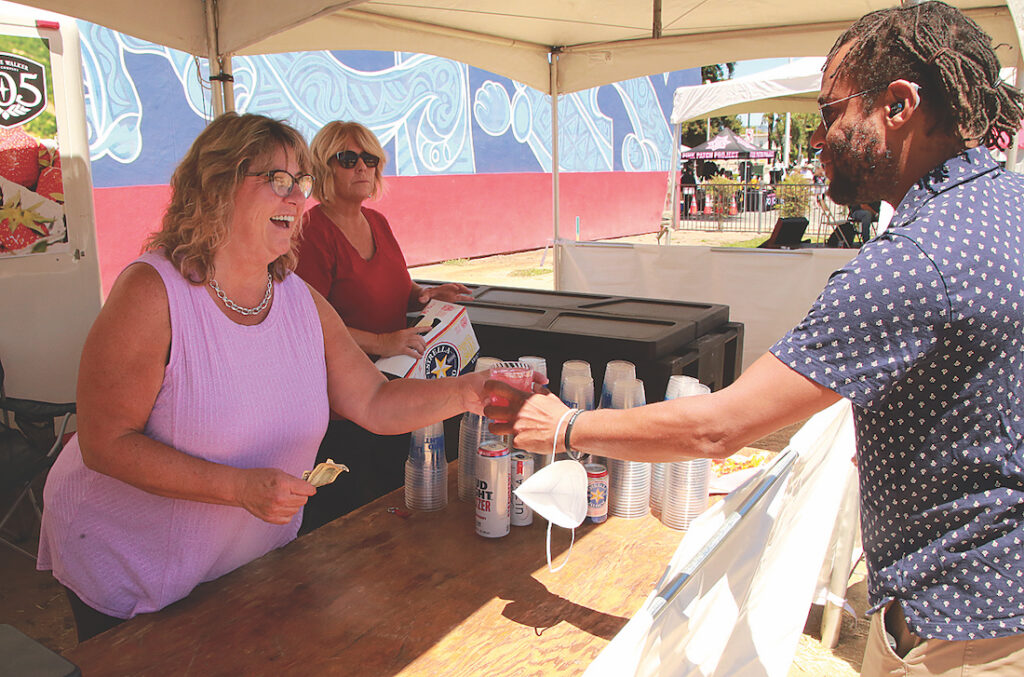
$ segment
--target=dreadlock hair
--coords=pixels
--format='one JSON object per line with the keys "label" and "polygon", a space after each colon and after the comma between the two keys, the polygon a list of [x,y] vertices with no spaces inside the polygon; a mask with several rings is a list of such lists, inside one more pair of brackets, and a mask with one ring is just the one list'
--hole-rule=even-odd
{"label": "dreadlock hair", "polygon": [[865,97],[865,105],[869,108],[875,104],[878,94],[894,80],[905,79],[920,84],[923,100],[935,114],[938,126],[959,136],[963,141],[981,141],[993,147],[1018,132],[1024,108],[1024,94],[1000,79],[1000,64],[991,45],[991,38],[972,20],[955,8],[937,0],[913,5],[879,10],[865,15],[839,37],[829,54],[826,63],[830,63],[841,47],[850,43],[850,48],[836,73],[844,71],[863,89],[871,90]]}

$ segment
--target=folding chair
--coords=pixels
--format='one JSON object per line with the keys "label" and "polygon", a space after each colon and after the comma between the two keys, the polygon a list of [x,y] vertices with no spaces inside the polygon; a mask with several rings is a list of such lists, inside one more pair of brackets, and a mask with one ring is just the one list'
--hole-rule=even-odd
{"label": "folding chair", "polygon": [[3,366],[0,362],[0,498],[6,500],[13,495],[13,501],[0,520],[0,542],[34,559],[35,555],[4,537],[5,528],[12,539],[20,540],[9,531],[8,523],[21,505],[26,501],[33,509],[37,524],[41,519],[41,511],[32,487],[33,481],[51,467],[63,445],[63,437],[69,421],[76,410],[76,403],[52,403],[11,397],[7,397],[3,389],[4,375]]}

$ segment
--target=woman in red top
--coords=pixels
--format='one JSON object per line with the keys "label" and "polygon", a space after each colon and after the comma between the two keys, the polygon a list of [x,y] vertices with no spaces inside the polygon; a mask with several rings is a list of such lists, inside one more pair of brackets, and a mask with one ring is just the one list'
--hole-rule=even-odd
{"label": "woman in red top", "polygon": [[296,272],[327,299],[338,312],[361,348],[372,356],[408,355],[419,358],[426,346],[421,335],[427,328],[406,328],[406,312],[420,309],[430,299],[453,302],[469,300],[467,286],[451,283],[424,289],[411,280],[404,256],[383,214],[362,205],[367,199],[379,197],[382,190],[382,172],[386,159],[380,143],[372,131],[359,123],[335,121],[327,124],[316,136],[311,146],[317,181],[313,193],[320,203],[307,211]]}
{"label": "woman in red top", "polygon": [[[404,256],[383,214],[362,205],[367,199],[379,197],[382,190],[382,172],[386,159],[378,138],[360,123],[334,121],[322,128],[312,142],[314,195],[321,203],[306,212],[295,272],[328,300],[340,315],[359,347],[369,355],[382,357],[403,354],[419,358],[426,348],[422,334],[428,328],[407,328],[406,312],[418,310],[432,298],[453,303],[469,299],[467,286],[451,283],[424,289],[411,280]],[[409,435],[378,436],[346,420],[332,420],[317,456],[318,463],[330,458],[346,464],[351,469],[332,484],[321,488],[305,507],[302,531],[307,532],[400,486],[404,480],[404,460],[408,452]]]}

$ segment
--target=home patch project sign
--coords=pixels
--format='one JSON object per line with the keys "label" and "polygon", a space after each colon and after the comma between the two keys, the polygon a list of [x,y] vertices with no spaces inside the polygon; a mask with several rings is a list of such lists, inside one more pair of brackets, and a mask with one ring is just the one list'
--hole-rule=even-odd
{"label": "home patch project sign", "polygon": [[21,256],[68,250],[68,241],[64,204],[64,192],[53,102],[49,40],[41,38],[0,35],[0,257]]}

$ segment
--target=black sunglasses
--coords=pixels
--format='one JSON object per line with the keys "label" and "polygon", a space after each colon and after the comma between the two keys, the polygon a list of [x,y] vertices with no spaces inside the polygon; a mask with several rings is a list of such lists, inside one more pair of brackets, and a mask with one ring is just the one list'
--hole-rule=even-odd
{"label": "black sunglasses", "polygon": [[337,152],[334,156],[340,166],[347,169],[351,169],[355,167],[359,159],[362,159],[367,168],[374,168],[381,162],[379,157],[370,153],[366,152],[357,153],[351,150]]}
{"label": "black sunglasses", "polygon": [[291,193],[294,187],[298,185],[300,191],[305,198],[309,198],[312,192],[314,178],[309,174],[301,174],[297,177],[282,169],[276,169],[263,172],[250,173],[246,173],[246,176],[266,176],[274,193],[283,198],[287,198]]}

